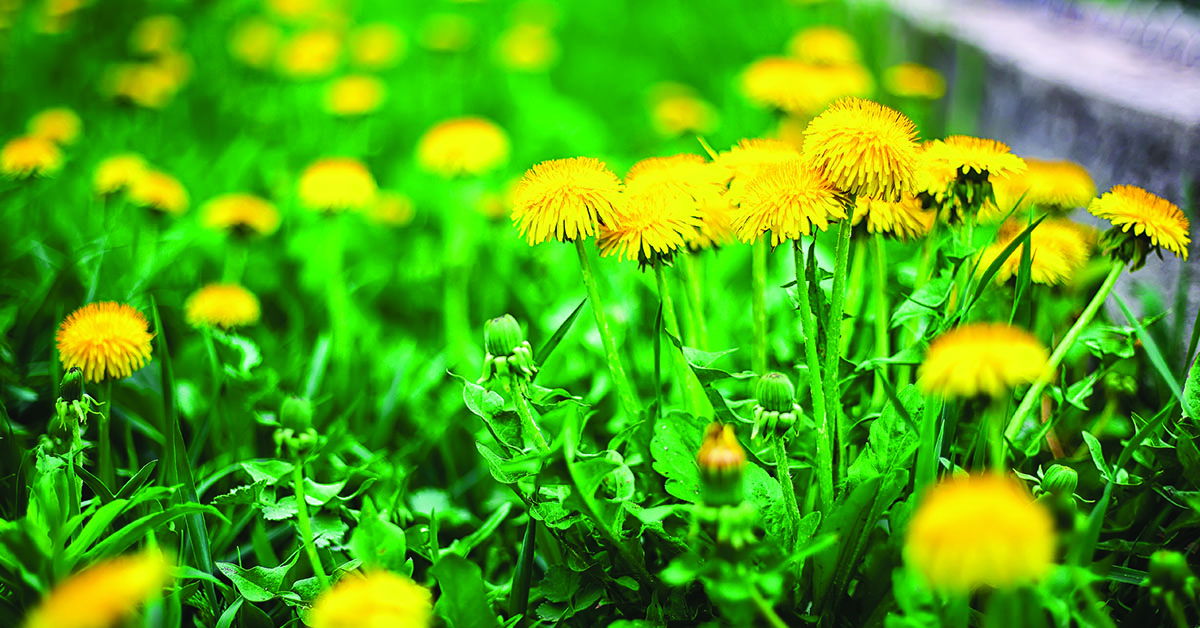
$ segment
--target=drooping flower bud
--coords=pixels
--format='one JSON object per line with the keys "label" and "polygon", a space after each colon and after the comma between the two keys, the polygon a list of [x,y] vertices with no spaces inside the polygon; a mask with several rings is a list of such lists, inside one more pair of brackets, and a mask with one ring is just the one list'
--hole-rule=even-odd
{"label": "drooping flower bud", "polygon": [[313,410],[312,403],[307,399],[299,397],[289,396],[283,401],[280,412],[280,421],[282,426],[295,432],[303,432],[311,427]]}
{"label": "drooping flower bud", "polygon": [[83,371],[78,367],[71,367],[63,376],[60,382],[59,391],[59,398],[65,402],[69,403],[79,401],[82,399],[84,392],[84,382]]}
{"label": "drooping flower bud", "polygon": [[743,499],[743,471],[746,459],[744,451],[737,440],[732,425],[723,425],[719,423],[712,423],[708,427],[697,457],[702,482],[704,502],[711,506],[739,504]]}
{"label": "drooping flower bud", "polygon": [[1043,490],[1058,497],[1070,497],[1076,490],[1078,483],[1078,472],[1071,468],[1057,464],[1047,467],[1040,485]]}
{"label": "drooping flower bud", "polygon": [[756,384],[755,393],[758,402],[754,408],[755,423],[752,437],[757,437],[760,433],[773,435],[780,438],[786,438],[796,423],[801,410],[795,402],[795,387],[785,373],[771,372],[762,376]]}

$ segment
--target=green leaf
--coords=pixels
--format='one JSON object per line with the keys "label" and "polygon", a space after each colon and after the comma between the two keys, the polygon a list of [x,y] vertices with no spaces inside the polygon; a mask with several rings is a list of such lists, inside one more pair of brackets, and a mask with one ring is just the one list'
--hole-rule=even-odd
{"label": "green leaf", "polygon": [[241,462],[240,465],[254,483],[263,482],[272,485],[291,474],[294,467],[293,463],[272,459],[258,459]]}
{"label": "green leaf", "polygon": [[250,569],[245,569],[235,564],[218,562],[215,567],[231,581],[242,597],[251,602],[258,603],[265,602],[279,597],[283,581],[287,573],[296,562],[299,555],[297,551],[285,563],[273,568],[268,568],[257,566]]}
{"label": "green leaf", "polygon": [[1191,416],[1196,417],[1200,417],[1200,356],[1197,356],[1192,362],[1187,379],[1185,382],[1183,390],[1183,403],[1190,408]]}
{"label": "green leaf", "polygon": [[430,571],[437,580],[441,594],[438,599],[435,609],[448,623],[453,628],[486,628],[499,626],[496,613],[489,606],[486,584],[483,579],[478,565],[456,554],[444,554],[433,566]]}
{"label": "green leaf", "polygon": [[366,567],[379,567],[392,571],[400,571],[407,557],[407,540],[403,529],[387,520],[384,515],[378,512],[370,498],[364,498],[363,507],[359,514],[359,521],[350,539],[349,548],[351,556],[360,560]]}
{"label": "green leaf", "polygon": [[543,364],[553,353],[581,313],[582,309],[587,302],[585,297],[579,304],[556,330],[546,342],[538,348],[535,354],[535,363],[539,365]]}
{"label": "green leaf", "polygon": [[1114,478],[1111,471],[1105,462],[1101,446],[1099,442],[1093,435],[1086,431],[1082,431],[1081,435],[1087,446],[1094,464],[1101,474],[1107,481],[1112,482]]}
{"label": "green leaf", "polygon": [[695,503],[700,498],[699,471],[695,457],[701,443],[704,426],[702,419],[683,413],[675,413],[655,420],[650,448],[653,460],[652,468],[666,478],[665,489],[667,493],[686,502]]}

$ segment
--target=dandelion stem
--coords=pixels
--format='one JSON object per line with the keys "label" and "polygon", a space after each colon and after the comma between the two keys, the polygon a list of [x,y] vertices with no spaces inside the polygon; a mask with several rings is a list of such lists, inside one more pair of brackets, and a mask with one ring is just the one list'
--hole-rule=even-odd
{"label": "dandelion stem", "polygon": [[688,252],[679,257],[685,292],[685,296],[690,306],[690,310],[695,337],[692,341],[694,345],[703,350],[708,350],[709,345],[707,324],[704,309],[703,291],[701,282],[702,274],[700,267],[702,260],[697,253]]}
{"label": "dandelion stem", "polygon": [[795,536],[799,525],[799,508],[796,497],[794,484],[790,472],[790,465],[785,438],[776,435],[772,437],[774,442],[776,470],[783,494],[785,507],[788,519],[788,528],[787,543],[789,552],[796,540]]}
{"label": "dandelion stem", "polygon": [[1046,373],[1032,384],[1008,424],[1004,434],[1007,440],[1015,441],[1028,415],[1035,406],[1039,406],[1043,391],[1052,381],[1060,365],[1083,331],[1092,321],[1112,290],[1125,267],[1125,261],[1114,259],[1109,272],[1101,286],[1075,322],[1052,352]]}
{"label": "dandelion stem", "polygon": [[322,590],[327,589],[329,585],[328,577],[322,566],[320,558],[313,540],[313,536],[306,499],[303,469],[303,462],[298,460],[293,467],[293,486],[295,495],[297,510],[298,527],[306,553]]}
{"label": "dandelion stem", "polygon": [[[835,477],[843,479],[848,463],[848,430],[843,421],[839,375],[841,358],[840,339],[846,292],[847,269],[852,230],[852,225],[850,219],[844,219],[839,224],[835,254],[835,266],[831,294],[829,316],[826,327],[826,365],[824,371],[824,382],[826,393],[826,410],[829,414],[834,433],[835,459],[837,470]],[[848,199],[847,204],[847,215],[851,215],[854,207],[854,199]]]}
{"label": "dandelion stem", "polygon": [[815,472],[818,478],[819,491],[823,513],[829,513],[833,505],[833,468],[830,417],[826,410],[822,379],[822,369],[817,351],[818,335],[815,317],[812,309],[802,242],[796,239],[793,243],[797,294],[799,303],[798,313],[800,317],[804,336],[803,342],[808,375],[809,387],[817,438],[817,463]]}
{"label": "dandelion stem", "polygon": [[[681,349],[672,351],[674,365],[681,393],[684,397],[687,411],[693,414],[704,411],[707,401],[703,389],[694,375]],[[663,321],[667,332],[677,339],[681,338],[680,329],[669,287],[665,274],[664,266],[661,262],[655,261],[653,266],[663,314]]]}
{"label": "dandelion stem", "polygon": [[787,628],[787,625],[767,602],[758,591],[755,585],[750,588],[751,594],[751,599],[767,624],[773,628]]}
{"label": "dandelion stem", "polygon": [[[877,233],[872,236],[875,265],[874,290],[876,311],[874,324],[875,338],[875,357],[882,360],[890,356],[890,336],[889,332],[890,316],[890,306],[887,293],[888,279],[888,269],[885,243],[882,235]],[[885,392],[883,382],[888,374],[888,364],[880,362],[876,366],[875,382],[872,397],[872,407],[879,407],[884,401]]]}
{"label": "dandelion stem", "polygon": [[111,489],[115,489],[115,473],[113,468],[111,434],[112,408],[113,401],[112,392],[113,382],[112,378],[105,378],[98,419],[98,432],[97,441],[99,478]]}
{"label": "dandelion stem", "polygon": [[642,409],[635,390],[622,362],[606,316],[598,287],[587,252],[581,239],[576,239],[575,244],[581,269],[582,276],[604,348],[608,364],[620,402],[627,412],[635,416],[640,415]]}
{"label": "dandelion stem", "polygon": [[933,482],[937,474],[939,453],[938,438],[938,421],[942,404],[940,398],[932,397],[925,397],[922,413],[919,436],[920,441],[914,481],[916,494]]}
{"label": "dandelion stem", "polygon": [[754,338],[752,358],[752,370],[760,375],[767,372],[767,318],[765,300],[768,249],[768,245],[764,236],[752,245],[752,307]]}

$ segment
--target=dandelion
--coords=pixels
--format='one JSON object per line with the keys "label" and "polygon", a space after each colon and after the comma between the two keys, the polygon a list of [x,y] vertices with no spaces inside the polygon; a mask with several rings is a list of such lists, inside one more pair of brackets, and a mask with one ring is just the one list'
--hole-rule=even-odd
{"label": "dandelion", "polygon": [[145,172],[132,181],[128,191],[129,198],[133,203],[156,210],[163,213],[178,216],[185,212],[189,205],[189,198],[186,190],[178,180],[170,175],[162,172],[150,170]]}
{"label": "dandelion", "polygon": [[320,77],[330,74],[340,61],[342,50],[342,40],[340,34],[330,29],[318,28],[301,32],[288,39],[280,48],[277,54],[277,65],[283,74],[295,79],[304,79]]}
{"label": "dandelion", "polygon": [[733,225],[738,238],[744,242],[755,242],[763,233],[770,232],[772,245],[776,246],[787,240],[796,240],[802,235],[811,235],[813,228],[824,231],[833,220],[846,218],[844,203],[838,192],[822,174],[797,159],[766,167],[747,184],[740,200],[740,209],[734,217]]}
{"label": "dandelion", "polygon": [[906,562],[934,590],[965,595],[981,587],[1008,589],[1036,582],[1052,570],[1056,540],[1052,516],[1045,506],[1033,500],[1024,487],[1014,480],[998,475],[980,475],[948,479],[930,489],[919,503],[905,536],[904,553]]}
{"label": "dandelion", "polygon": [[477,176],[493,170],[503,164],[508,158],[510,146],[507,134],[492,121],[477,117],[465,117],[443,121],[430,128],[419,140],[417,148],[417,162],[426,170],[445,177],[462,176]]}
{"label": "dandelion", "polygon": [[383,23],[375,23],[362,25],[351,32],[348,41],[349,52],[351,63],[360,69],[375,71],[387,69],[394,66],[405,54],[407,44],[403,32],[391,24]]}
{"label": "dandelion", "polygon": [[547,161],[537,164],[527,172],[514,189],[512,218],[522,236],[532,245],[553,239],[564,242],[585,238],[595,234],[598,225],[613,222],[620,212],[622,184],[603,162],[593,158],[578,157]]}
{"label": "dandelion", "polygon": [[282,29],[269,20],[255,15],[238,23],[230,35],[228,49],[232,57],[249,67],[261,70],[267,68],[276,56],[284,36]]}
{"label": "dandelion", "polygon": [[257,297],[243,286],[231,283],[216,283],[207,285],[190,295],[185,303],[185,320],[194,327],[220,327],[226,329],[256,324],[260,317],[260,305]]}
{"label": "dandelion", "polygon": [[884,87],[888,92],[901,97],[916,98],[934,100],[942,98],[946,91],[946,82],[940,73],[933,69],[916,63],[903,63],[889,67],[884,71],[883,80]]}
{"label": "dandelion", "polygon": [[535,73],[545,71],[552,66],[559,54],[559,46],[551,31],[543,25],[531,23],[519,23],[510,27],[500,34],[495,45],[495,55],[501,66],[511,71]]}
{"label": "dandelion", "polygon": [[816,26],[799,31],[792,36],[788,43],[788,51],[791,56],[807,63],[822,65],[856,64],[860,59],[860,52],[857,44],[847,31],[829,26]]}
{"label": "dandelion", "polygon": [[665,186],[659,186],[641,191],[635,195],[630,195],[625,206],[626,212],[599,228],[598,245],[602,256],[619,255],[621,259],[636,260],[643,267],[669,258],[676,249],[684,246],[689,238],[693,237],[700,223],[695,202],[687,194]]}
{"label": "dandelion", "polygon": [[126,304],[111,302],[101,302],[85,305],[69,315],[60,325],[56,337],[58,352],[65,368],[79,367],[89,382],[98,382],[108,379],[123,379],[143,367],[150,358],[152,335],[146,318],[137,310]]}
{"label": "dandelion", "polygon": [[836,102],[810,122],[805,132],[804,155],[838,189],[851,195],[897,201],[904,193],[913,191],[917,151],[915,125],[906,117],[896,111],[873,102],[857,98],[846,98]]}
{"label": "dandelion", "polygon": [[973,175],[985,177],[994,176],[1001,177],[1024,172],[1027,167],[1023,159],[1012,153],[1007,145],[991,139],[959,135],[954,135],[941,140],[932,140],[925,149],[925,156],[935,164],[939,164],[954,170],[960,177]]}
{"label": "dandelion", "polygon": [[[1059,285],[1069,282],[1088,260],[1094,237],[1089,228],[1067,219],[1045,219],[1029,234],[1030,261],[1030,279],[1035,283],[1047,285]],[[988,268],[1024,229],[1025,225],[1018,221],[1010,220],[1000,227],[996,242],[983,251],[979,265],[980,273]],[[1023,255],[1023,245],[1014,250],[998,269],[995,277],[998,282],[1004,282],[1017,275]]]}
{"label": "dandelion", "polygon": [[74,143],[81,133],[82,125],[80,118],[72,109],[62,107],[41,111],[30,119],[27,126],[27,131],[30,136],[40,137],[60,145],[66,145]]}
{"label": "dandelion", "polygon": [[101,161],[96,168],[93,178],[93,189],[97,195],[105,196],[129,189],[137,179],[145,175],[149,168],[145,160],[139,155],[132,153],[124,153],[111,156]]}
{"label": "dandelion", "polygon": [[42,137],[34,136],[21,136],[8,141],[0,150],[0,172],[10,177],[21,178],[52,174],[61,168],[63,159],[60,151],[54,142]]}
{"label": "dandelion", "polygon": [[160,109],[166,106],[182,86],[181,77],[169,67],[155,63],[135,63],[131,64],[119,64],[111,68],[106,72],[101,89],[104,94],[111,98],[122,99],[138,106],[153,109]]}
{"label": "dandelion", "polygon": [[432,624],[432,596],[429,590],[406,577],[384,571],[374,571],[363,574],[355,573],[347,574],[334,586],[320,595],[314,603],[307,622],[314,628],[426,628]]}
{"label": "dandelion", "polygon": [[255,195],[246,193],[233,193],[216,197],[208,201],[202,209],[202,221],[204,226],[211,229],[221,230],[238,235],[268,235],[276,231],[280,222],[280,213],[273,203]]}
{"label": "dandelion", "polygon": [[375,202],[377,191],[376,182],[364,164],[352,158],[325,158],[312,163],[302,174],[299,181],[299,195],[302,205],[313,210],[331,212],[354,210],[366,210]]}
{"label": "dandelion", "polygon": [[849,64],[828,66],[811,64],[787,58],[766,58],[752,64],[742,76],[742,91],[751,101],[789,113],[806,116],[814,115],[832,102],[845,97],[863,97],[869,95],[874,86],[869,71],[857,64]]}
{"label": "dandelion", "polygon": [[325,98],[325,110],[332,114],[342,116],[359,116],[375,112],[381,107],[386,95],[386,86],[382,81],[375,77],[367,75],[353,75],[340,78],[330,84],[326,91]]}
{"label": "dandelion", "polygon": [[1045,347],[1034,337],[1024,330],[1003,323],[977,323],[958,327],[939,336],[932,342],[921,365],[918,385],[925,393],[952,397],[999,396],[1020,385],[1029,384],[1046,375],[1049,369],[1049,356]]}
{"label": "dandelion", "polygon": [[[1186,260],[1188,256],[1189,236],[1189,221],[1178,206],[1141,188],[1128,185],[1116,185],[1108,192],[1091,202],[1088,208],[1089,212],[1098,217],[1109,221],[1113,226],[1102,242],[1107,249],[1115,251],[1127,243],[1136,243],[1140,251],[1164,249]],[[1130,259],[1136,264],[1145,258],[1143,252]]]}
{"label": "dandelion", "polygon": [[1027,170],[1023,173],[998,178],[993,181],[997,203],[1001,209],[1006,211],[1015,207],[1020,200],[1022,207],[1034,206],[1044,210],[1062,213],[1075,208],[1086,207],[1096,195],[1096,185],[1087,170],[1078,164],[1070,161],[1047,161],[1026,158]]}
{"label": "dandelion", "polygon": [[414,216],[414,209],[412,199],[400,193],[389,191],[381,191],[378,195],[376,201],[368,211],[368,217],[379,223],[394,226],[403,226],[409,224]]}
{"label": "dandelion", "polygon": [[651,89],[649,98],[651,119],[655,130],[662,136],[670,137],[688,133],[707,133],[716,128],[717,116],[715,108],[709,103],[698,97],[690,87],[674,83],[662,83]]}
{"label": "dandelion", "polygon": [[742,476],[746,461],[745,452],[738,441],[732,425],[716,423],[710,423],[707,428],[697,455],[697,462],[703,482],[706,504],[715,506],[740,503],[743,498]]}
{"label": "dandelion", "polygon": [[172,566],[166,556],[159,550],[146,550],[139,553],[108,559],[69,577],[53,589],[25,619],[24,628],[108,628],[133,615],[137,608],[156,595],[170,583]]}
{"label": "dandelion", "polygon": [[857,225],[865,220],[868,233],[889,234],[904,240],[919,238],[929,233],[936,218],[936,211],[924,208],[919,199],[912,195],[908,195],[896,202],[859,197],[857,200],[853,216],[853,224]]}
{"label": "dandelion", "polygon": [[729,150],[718,154],[715,163],[726,170],[729,181],[729,199],[736,205],[744,195],[745,186],[765,168],[772,165],[801,159],[801,154],[797,148],[785,142],[774,139],[744,139]]}
{"label": "dandelion", "polygon": [[714,197],[703,199],[699,204],[700,224],[693,235],[688,238],[688,248],[693,251],[699,251],[732,243],[736,238],[733,227],[733,220],[737,210],[725,194]]}
{"label": "dandelion", "polygon": [[183,24],[177,17],[170,15],[155,15],[143,18],[134,26],[129,38],[129,46],[131,51],[136,54],[149,55],[156,55],[172,51],[178,48],[182,41],[184,29]]}

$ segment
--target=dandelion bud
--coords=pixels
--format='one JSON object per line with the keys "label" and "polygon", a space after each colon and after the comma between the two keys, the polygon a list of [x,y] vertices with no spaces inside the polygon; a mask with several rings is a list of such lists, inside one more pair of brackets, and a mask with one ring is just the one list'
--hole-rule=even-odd
{"label": "dandelion bud", "polygon": [[82,400],[84,392],[84,382],[83,371],[78,367],[71,367],[63,376],[60,382],[59,393],[59,398],[68,403]]}
{"label": "dandelion bud", "polygon": [[737,440],[732,426],[713,423],[708,426],[704,440],[698,453],[697,459],[703,484],[704,500],[706,504],[714,506],[738,504],[743,500],[742,480],[745,463],[745,453]]}
{"label": "dandelion bud", "polygon": [[1045,471],[1041,484],[1041,488],[1048,493],[1060,497],[1070,497],[1076,490],[1078,483],[1078,473],[1074,469],[1061,465],[1053,464]]}
{"label": "dandelion bud", "polygon": [[1184,592],[1193,584],[1194,575],[1187,563],[1186,558],[1178,552],[1167,550],[1160,550],[1151,555],[1149,567],[1149,580],[1152,593],[1159,595],[1174,592]]}
{"label": "dandelion bud", "polygon": [[497,356],[511,355],[514,351],[525,339],[519,324],[514,317],[509,314],[491,319],[484,324],[484,342],[487,353]]}
{"label": "dandelion bud", "polygon": [[795,396],[795,387],[786,375],[776,372],[764,374],[758,381],[755,391],[758,404],[768,411],[787,412],[792,410]]}
{"label": "dandelion bud", "polygon": [[281,425],[285,428],[297,432],[302,432],[311,428],[313,410],[311,400],[299,397],[287,397],[283,402],[280,412]]}
{"label": "dandelion bud", "polygon": [[486,321],[484,328],[484,343],[486,351],[483,373],[477,383],[483,384],[495,378],[499,378],[508,385],[513,378],[529,380],[533,378],[537,371],[530,343],[526,340],[518,322],[509,313]]}

